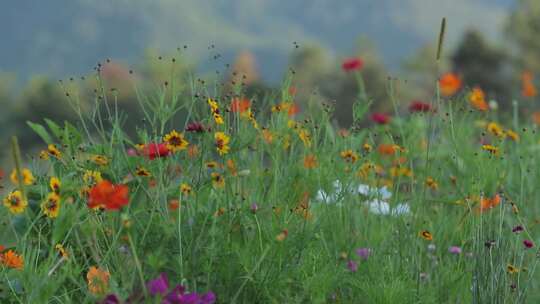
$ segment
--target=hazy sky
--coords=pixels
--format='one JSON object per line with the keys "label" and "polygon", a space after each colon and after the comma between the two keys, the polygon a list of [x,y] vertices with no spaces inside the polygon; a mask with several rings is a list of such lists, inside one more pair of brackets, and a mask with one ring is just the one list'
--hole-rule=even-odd
{"label": "hazy sky", "polygon": [[367,36],[374,41],[387,63],[394,68],[406,57],[425,44],[436,40],[441,17],[448,17],[447,46],[453,46],[466,28],[475,27],[493,39],[498,38],[514,0],[151,0],[21,0],[13,1],[3,0],[0,5],[0,32],[2,39],[0,50],[0,70],[14,72],[24,77],[36,73],[60,77],[89,70],[99,60],[110,57],[129,63],[139,60],[144,50],[150,47],[172,52],[178,45],[189,44],[193,56],[200,60],[211,56],[206,47],[214,42],[218,50],[231,58],[238,50],[249,49],[255,51],[263,71],[273,78],[285,67],[293,42],[321,44],[340,57],[353,52],[358,36]]}

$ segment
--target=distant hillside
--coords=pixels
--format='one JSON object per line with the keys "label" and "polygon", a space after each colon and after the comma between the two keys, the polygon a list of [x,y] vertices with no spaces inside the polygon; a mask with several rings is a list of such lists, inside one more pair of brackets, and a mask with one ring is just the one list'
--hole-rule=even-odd
{"label": "distant hillside", "polygon": [[0,32],[3,36],[0,51],[0,70],[16,72],[23,80],[34,72],[59,77],[87,72],[98,60],[108,57],[132,63],[139,59],[146,48],[152,47],[170,52],[180,45],[189,44],[193,58],[204,62],[214,54],[206,48],[211,44],[229,60],[239,50],[247,48],[266,60],[259,62],[264,78],[276,80],[281,75],[294,42],[304,43],[319,43],[337,54],[345,55],[353,51],[358,37],[364,35],[370,37],[378,47],[389,67],[397,67],[403,58],[427,42],[436,39],[439,23],[442,16],[449,17],[448,43],[452,44],[466,27],[473,25],[494,38],[504,20],[507,8],[513,4],[513,0],[362,0],[290,0],[286,1],[268,0],[56,0],[40,1],[18,0],[3,5],[0,11]]}

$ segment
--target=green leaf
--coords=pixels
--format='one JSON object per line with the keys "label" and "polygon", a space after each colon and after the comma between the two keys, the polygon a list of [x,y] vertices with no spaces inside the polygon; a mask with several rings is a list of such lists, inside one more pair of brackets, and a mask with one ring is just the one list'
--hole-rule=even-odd
{"label": "green leaf", "polygon": [[45,118],[44,120],[51,131],[55,137],[59,139],[61,137],[62,133],[62,128],[57,124],[56,123],[49,119]]}
{"label": "green leaf", "polygon": [[32,130],[36,133],[48,144],[52,144],[53,142],[52,138],[51,137],[47,131],[42,125],[28,121],[27,122],[27,123]]}

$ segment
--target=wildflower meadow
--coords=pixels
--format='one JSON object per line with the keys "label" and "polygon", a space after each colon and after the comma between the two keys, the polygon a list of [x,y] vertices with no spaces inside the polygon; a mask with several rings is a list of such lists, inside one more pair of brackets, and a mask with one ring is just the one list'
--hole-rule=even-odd
{"label": "wildflower meadow", "polygon": [[[343,59],[340,73],[354,81],[358,87],[352,110],[353,125],[342,129],[333,121],[334,102],[298,104],[294,70],[289,72],[278,89],[263,95],[250,95],[240,80],[224,85],[191,75],[182,78],[175,74],[175,58],[166,58],[172,68],[167,80],[149,89],[133,86],[143,118],[134,127],[126,128],[127,115],[118,108],[118,90],[102,84],[100,66],[91,77],[96,85],[93,95],[82,94],[73,83],[59,83],[78,121],[74,123],[47,119],[26,122],[28,127],[40,137],[41,152],[21,153],[17,136],[7,147],[10,162],[0,176],[3,191],[0,212],[0,303],[8,303],[354,303],[539,303],[540,289],[538,270],[538,220],[540,135],[530,114],[537,93],[532,74],[525,72],[510,107],[502,109],[497,101],[488,99],[480,86],[470,87],[458,74],[442,68],[431,81],[435,94],[428,100],[405,103],[396,92],[400,79],[388,79],[387,96],[393,110],[379,113],[373,106],[378,102],[365,87],[364,62],[360,56]],[[90,108],[81,102],[90,98]]]}

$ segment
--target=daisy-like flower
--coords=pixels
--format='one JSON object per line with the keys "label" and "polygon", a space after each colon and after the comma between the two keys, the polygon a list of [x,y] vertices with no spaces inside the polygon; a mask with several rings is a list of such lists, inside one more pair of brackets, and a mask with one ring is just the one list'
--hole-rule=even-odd
{"label": "daisy-like flower", "polygon": [[49,183],[49,184],[51,191],[57,194],[61,193],[60,192],[61,186],[61,182],[59,178],[55,177],[51,177]]}
{"label": "daisy-like flower", "polygon": [[363,151],[366,153],[370,153],[372,151],[373,147],[368,143],[364,143],[362,147]]}
{"label": "daisy-like flower", "polygon": [[310,133],[306,130],[305,129],[301,129],[298,131],[298,135],[299,137],[303,143],[305,147],[311,147],[312,142],[311,141],[311,137]]}
{"label": "daisy-like flower", "polygon": [[223,176],[220,173],[216,172],[212,172],[211,175],[212,183],[215,189],[216,188],[223,188],[225,185],[225,180]]}
{"label": "daisy-like flower", "polygon": [[507,130],[505,131],[507,132],[505,132],[508,137],[509,138],[514,141],[517,142],[521,141],[520,140],[520,138],[519,134],[509,129]]}
{"label": "daisy-like flower", "polygon": [[343,158],[346,162],[351,163],[355,163],[359,158],[358,154],[352,150],[350,149],[346,150],[345,150],[340,153],[341,158]]}
{"label": "daisy-like flower", "polygon": [[291,107],[291,103],[287,102],[283,102],[272,106],[271,110],[273,113],[288,112],[289,108]]}
{"label": "daisy-like flower", "polygon": [[58,217],[59,212],[61,204],[60,201],[60,196],[56,193],[52,192],[47,195],[46,199],[42,202],[41,207],[42,210],[45,215],[50,218],[54,218]]}
{"label": "daisy-like flower", "polygon": [[469,101],[472,106],[476,109],[480,111],[486,111],[490,108],[489,107],[485,99],[485,94],[481,88],[477,87],[474,87],[469,97]]}
{"label": "daisy-like flower", "polygon": [[[35,178],[32,173],[29,169],[24,168],[21,172],[22,177],[24,186],[25,185],[30,185],[34,183],[35,179]],[[15,168],[11,173],[10,178],[13,184],[18,185],[19,183],[17,171]]]}
{"label": "daisy-like flower", "polygon": [[430,187],[433,190],[437,190],[439,186],[438,187],[438,183],[431,177],[428,177],[426,180],[426,186]]}
{"label": "daisy-like flower", "polygon": [[135,174],[138,176],[146,177],[150,177],[151,175],[150,171],[149,171],[145,168],[141,166],[138,166],[135,171]]}
{"label": "daisy-like flower", "polygon": [[507,272],[510,274],[514,274],[519,272],[519,268],[516,267],[511,264],[508,264],[507,267]]}
{"label": "daisy-like flower", "polygon": [[431,233],[428,230],[424,230],[419,233],[420,237],[421,237],[426,240],[428,241],[432,241],[433,239],[433,237]]}
{"label": "daisy-like flower", "polygon": [[499,148],[492,145],[483,145],[482,148],[484,150],[490,153],[490,154],[497,155],[499,154]]}
{"label": "daisy-like flower", "polygon": [[230,149],[229,145],[230,139],[224,132],[216,132],[214,135],[216,149],[220,155],[223,155],[228,153]]}
{"label": "daisy-like flower", "polygon": [[449,97],[453,95],[459,91],[462,85],[462,81],[461,80],[456,74],[452,73],[446,73],[440,78],[439,82],[441,94],[444,96]]}
{"label": "daisy-like flower", "polygon": [[182,183],[180,186],[180,191],[185,195],[190,195],[192,192],[192,187],[185,183]]}
{"label": "daisy-like flower", "polygon": [[8,250],[8,251],[2,254],[0,254],[0,265],[3,265],[9,268],[18,269],[18,270],[22,270],[24,265],[24,261],[23,257],[12,250]]}
{"label": "daisy-like flower", "polygon": [[90,189],[89,196],[88,207],[93,209],[99,207],[105,208],[107,210],[118,210],[129,203],[129,188],[125,185],[114,185],[110,182],[106,180],[103,180]]}
{"label": "daisy-like flower", "polygon": [[215,123],[219,125],[224,124],[224,120],[221,114],[220,115],[219,107],[218,103],[214,100],[210,98],[207,99],[208,103],[211,109],[211,110]]}
{"label": "daisy-like flower", "polygon": [[67,259],[69,257],[69,253],[68,252],[64,247],[62,244],[56,244],[55,247],[59,254],[62,258]]}
{"label": "daisy-like flower", "polygon": [[189,142],[185,139],[183,133],[178,133],[175,129],[168,134],[164,136],[164,142],[169,150],[173,152],[175,152],[183,150],[187,148],[189,144]]}
{"label": "daisy-like flower", "polygon": [[53,144],[49,144],[47,148],[47,152],[50,156],[57,157],[55,158],[60,159],[62,156],[62,154],[58,148]]}
{"label": "daisy-like flower", "polygon": [[101,173],[98,171],[92,171],[86,170],[83,176],[83,180],[86,185],[89,186],[93,186],[102,181],[103,179]]}
{"label": "daisy-like flower", "polygon": [[89,270],[87,274],[87,282],[88,288],[91,293],[95,295],[103,295],[108,291],[109,287],[109,280],[110,276],[109,272],[98,267],[92,266]]}
{"label": "daisy-like flower", "polygon": [[491,122],[487,124],[486,130],[495,136],[501,138],[505,137],[505,133],[502,127],[495,122]]}
{"label": "daisy-like flower", "polygon": [[17,190],[8,194],[8,195],[3,201],[3,205],[13,214],[19,214],[23,212],[26,208],[28,204],[27,200],[23,199],[22,192],[18,190]]}
{"label": "daisy-like flower", "polygon": [[109,160],[106,156],[102,155],[94,155],[90,158],[92,162],[100,166],[107,166],[109,162]]}

